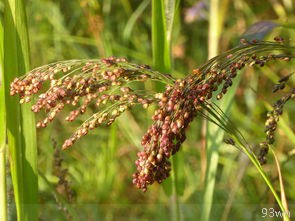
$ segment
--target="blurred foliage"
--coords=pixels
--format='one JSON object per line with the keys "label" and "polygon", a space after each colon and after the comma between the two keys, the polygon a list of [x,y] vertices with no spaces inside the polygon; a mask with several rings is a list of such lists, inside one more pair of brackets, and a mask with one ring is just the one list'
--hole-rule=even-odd
{"label": "blurred foliage", "polygon": [[[145,194],[133,187],[131,174],[135,171],[136,152],[140,147],[140,138],[151,122],[152,111],[144,111],[135,108],[132,112],[125,113],[117,123],[109,128],[100,128],[91,133],[68,150],[60,153],[63,159],[62,167],[67,170],[67,177],[73,196],[70,206],[61,191],[57,189],[58,179],[54,172],[54,142],[59,147],[65,138],[69,136],[77,125],[65,124],[57,120],[45,130],[38,130],[39,162],[39,170],[40,212],[40,220],[65,220],[70,217],[75,220],[171,220],[171,209],[168,198],[160,185],[153,185]],[[147,1],[125,0],[116,1],[88,0],[71,1],[67,0],[32,0],[27,2],[28,24],[30,39],[32,68],[55,61],[77,58],[99,58],[108,56],[127,57],[131,62],[152,65],[151,38],[151,5]],[[220,147],[220,157],[211,220],[240,220],[261,220],[261,207],[276,207],[274,198],[256,171],[238,150],[225,144]],[[280,63],[274,63],[260,70],[248,68],[244,73],[230,116],[250,143],[258,143],[264,139],[264,123],[269,106],[276,100],[271,94],[272,86],[282,76],[292,72],[292,68]],[[182,0],[177,12],[172,38],[173,64],[174,70],[172,74],[176,77],[183,77],[196,67],[206,61],[207,55],[208,21],[209,5],[208,1]],[[295,22],[295,1],[276,1],[270,0],[252,1],[232,1],[227,11],[220,41],[220,53],[237,45],[240,37],[253,23],[263,20],[274,20],[287,24]],[[201,169],[203,163],[200,150],[202,144],[201,129],[201,118],[197,118],[187,133],[187,139],[182,148],[184,154],[185,164],[182,172],[185,178],[185,190],[180,198],[181,212],[184,220],[194,220],[200,213],[200,206],[205,174]],[[291,215],[295,215],[295,198],[294,187],[295,177],[293,171],[295,164],[294,140],[295,121],[293,117],[295,109],[294,103],[290,102],[283,115],[277,135],[275,146],[275,151],[280,161]],[[269,155],[268,164],[263,167],[272,178],[275,187],[279,189],[278,176],[273,158]],[[270,38],[282,32],[286,39],[290,36],[294,36],[294,30],[285,31],[280,28],[276,28],[269,34]],[[291,130],[291,136],[287,136],[284,128]],[[223,215],[228,205],[230,209],[227,215]],[[65,118],[61,114],[60,119]]]}

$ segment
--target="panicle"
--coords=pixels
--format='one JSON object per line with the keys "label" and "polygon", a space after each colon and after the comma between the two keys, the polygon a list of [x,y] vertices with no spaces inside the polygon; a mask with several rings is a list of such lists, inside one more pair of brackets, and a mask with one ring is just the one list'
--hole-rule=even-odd
{"label": "panicle", "polygon": [[109,57],[109,58],[98,60],[73,60],[55,63],[37,68],[31,71],[22,78],[16,78],[11,84],[10,95],[20,95],[20,103],[29,102],[32,95],[36,94],[44,88],[49,88],[40,94],[36,101],[31,108],[33,112],[39,112],[43,109],[47,115],[44,119],[38,122],[36,126],[39,128],[44,128],[52,121],[59,112],[63,110],[67,105],[73,108],[65,119],[70,122],[87,112],[88,106],[96,106],[98,111],[82,124],[71,137],[64,142],[63,149],[67,148],[74,144],[78,139],[85,135],[91,130],[101,125],[110,125],[119,116],[125,111],[136,104],[139,104],[146,108],[152,103],[156,101],[152,93],[143,93],[132,89],[132,83],[137,82],[144,82],[148,80],[161,81],[169,84],[173,84],[174,80],[171,76],[162,74],[151,70],[147,65],[139,65],[130,63],[124,58]]}
{"label": "panicle", "polygon": [[[295,97],[295,88],[292,88],[289,92],[284,95],[278,100],[273,104],[273,108],[272,110],[268,112],[267,117],[265,124],[265,128],[266,140],[260,143],[260,151],[258,155],[258,159],[262,165],[266,163],[266,156],[268,152],[269,146],[270,145],[272,145],[275,141],[275,132],[277,128],[277,125],[281,116],[283,113],[284,106],[290,99],[294,99]],[[289,77],[282,78],[279,82],[280,85],[283,81],[285,84],[288,79]]]}
{"label": "panicle", "polygon": [[[177,152],[186,138],[185,132],[196,115],[203,110],[204,104],[211,99],[214,94],[218,100],[224,96],[233,84],[239,70],[247,66],[254,66],[263,67],[267,62],[278,59],[286,61],[290,60],[292,56],[285,52],[286,48],[281,37],[276,37],[274,42],[263,42],[256,40],[248,41],[242,38],[240,46],[233,49],[210,60],[200,67],[195,69],[186,78],[176,80],[170,75],[151,70],[148,66],[129,63],[125,58],[111,57],[99,60],[76,60],[60,62],[44,66],[33,70],[23,77],[15,79],[11,84],[10,95],[20,94],[20,103],[30,102],[32,95],[42,92],[32,106],[32,111],[37,112],[44,110],[47,116],[37,123],[37,127],[46,127],[55,117],[61,111],[67,106],[73,107],[65,120],[70,122],[86,112],[90,105],[99,110],[93,114],[75,131],[71,137],[64,142],[63,149],[69,148],[79,139],[93,129],[101,125],[109,126],[124,112],[138,103],[145,109],[152,103],[157,103],[158,108],[152,117],[153,123],[144,135],[141,142],[143,150],[138,153],[138,158],[135,163],[137,170],[133,175],[133,183],[140,189],[146,191],[148,186],[156,182],[161,183],[169,176],[171,168],[169,158]],[[290,98],[294,98],[294,88],[289,94],[283,97],[274,105],[274,109],[268,116],[266,127],[267,141],[260,143],[261,149],[259,160],[263,163],[268,150],[268,146],[274,142],[273,134],[275,130],[284,105]],[[134,82],[146,82],[146,80],[159,81],[167,85],[164,92],[153,91],[144,93],[132,86]],[[283,89],[289,77],[282,78],[273,90],[275,91]],[[273,51],[285,51],[274,55]],[[227,140],[230,144],[234,145],[233,141]],[[42,91],[45,86],[50,88]]]}
{"label": "panicle", "polygon": [[160,99],[158,103],[159,109],[156,110],[152,118],[154,122],[142,139],[142,143],[144,150],[138,153],[138,158],[135,163],[138,171],[133,176],[133,183],[140,189],[147,191],[147,186],[152,184],[156,181],[160,183],[169,176],[170,169],[172,168],[168,159],[179,150],[180,145],[186,140],[185,131],[189,124],[193,119],[196,113],[193,100],[188,99],[184,89],[187,87],[187,82],[183,80],[177,80],[174,86],[168,86],[166,91],[162,94],[156,96]]}
{"label": "panicle", "polygon": [[[158,96],[159,100],[157,109],[152,118],[154,122],[143,137],[142,142],[144,149],[138,153],[138,158],[135,163],[137,170],[133,175],[133,183],[140,189],[146,191],[148,186],[156,182],[160,183],[168,177],[171,169],[169,161],[170,156],[176,153],[186,138],[185,131],[198,112],[202,110],[203,105],[212,98],[214,92],[218,91],[216,97],[219,101],[233,84],[233,80],[237,75],[238,71],[247,66],[256,66],[263,67],[266,62],[277,59],[288,60],[289,57],[283,54],[267,54],[267,51],[271,52],[275,46],[280,49],[281,42],[275,43],[261,43],[257,41],[248,42],[244,39],[243,44],[244,45],[212,59],[202,66],[192,71],[185,79],[177,80],[173,86],[168,86],[165,92]],[[267,153],[266,145],[261,144],[263,153]],[[259,53],[261,51],[268,55],[260,56]],[[285,49],[283,45],[281,49]]]}

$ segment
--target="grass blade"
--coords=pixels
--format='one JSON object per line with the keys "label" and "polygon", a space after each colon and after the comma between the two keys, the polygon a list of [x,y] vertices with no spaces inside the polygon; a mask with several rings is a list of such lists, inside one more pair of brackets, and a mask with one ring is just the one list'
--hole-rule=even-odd
{"label": "grass blade", "polygon": [[26,23],[26,16],[23,0],[5,0],[4,23],[4,74],[6,101],[7,119],[7,132],[10,161],[11,172],[13,184],[18,220],[37,220],[37,194],[38,190],[37,179],[37,155],[36,136],[34,115],[30,112],[30,104],[19,106],[17,99],[10,97],[9,90],[10,81],[18,74],[22,74],[29,70],[29,52],[28,37]]}
{"label": "grass blade", "polygon": [[163,0],[153,0],[152,3],[152,42],[153,56],[153,60],[154,68],[162,72],[170,72],[171,70],[170,42],[167,37],[165,13],[165,5]]}
{"label": "grass blade", "polygon": [[[279,161],[274,151],[273,150],[272,148],[271,151],[274,157],[276,165],[278,172],[278,174],[280,186],[281,198],[283,208],[284,206],[285,211],[282,211],[283,213],[287,211],[288,211],[288,205],[285,191],[281,169]],[[284,221],[287,221],[288,219],[288,218],[284,216]]]}
{"label": "grass blade", "polygon": [[2,220],[5,221],[7,220],[7,209],[6,204],[7,206],[6,187],[6,120],[5,99],[5,93],[3,75],[3,25],[2,20],[0,20],[1,24],[0,25],[0,181],[1,179],[0,186],[0,217],[2,217]]}
{"label": "grass blade", "polygon": [[[169,0],[171,1],[157,0],[152,0],[152,37],[153,59],[153,64],[156,69],[160,71],[170,73],[172,69],[171,48],[171,38],[173,26],[174,14],[179,1]],[[180,212],[178,194],[179,192],[183,192],[181,182],[184,176],[178,176],[178,171],[182,165],[179,161],[179,157],[172,157],[172,165],[171,178],[168,178],[163,184],[164,189],[167,195],[172,195],[170,199],[171,204],[171,208],[170,208],[173,220],[180,220]],[[181,155],[180,153],[177,154]]]}
{"label": "grass blade", "polygon": [[[210,220],[210,214],[212,206],[213,200],[213,194],[215,187],[215,181],[216,175],[219,156],[218,149],[223,139],[224,131],[218,126],[212,123],[207,122],[206,129],[206,149],[207,153],[205,181],[205,188],[203,198],[203,206],[201,218],[202,221],[206,221]],[[218,53],[219,40],[221,27],[223,26],[224,14],[222,15],[219,10],[219,0],[210,0],[210,11],[208,41],[208,57],[209,59],[217,55]],[[223,103],[220,107],[227,112],[230,104],[235,92],[236,86],[229,93],[226,98],[222,101]],[[224,12],[228,4],[223,4]],[[219,19],[215,19],[217,15]]]}
{"label": "grass blade", "polygon": [[[202,216],[201,220],[205,221],[210,220],[210,214],[213,202],[213,195],[215,187],[215,180],[217,171],[218,161],[219,157],[218,148],[223,141],[224,130],[218,126],[212,123],[208,122],[207,127],[207,135],[206,140],[207,144],[207,163],[205,183],[205,188],[203,198],[203,205]],[[218,105],[225,113],[229,112],[233,99],[241,77],[237,77],[231,89]]]}
{"label": "grass blade", "polygon": [[132,14],[127,22],[123,32],[123,39],[125,40],[129,40],[132,32],[132,30],[137,20],[142,14],[148,5],[149,5],[150,1],[148,0],[144,0],[146,1],[142,1],[142,2],[138,7]]}

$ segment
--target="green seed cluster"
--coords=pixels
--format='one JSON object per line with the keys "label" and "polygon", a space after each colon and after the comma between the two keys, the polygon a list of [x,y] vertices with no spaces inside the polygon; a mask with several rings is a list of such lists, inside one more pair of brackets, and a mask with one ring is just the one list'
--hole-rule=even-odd
{"label": "green seed cluster", "polygon": [[[266,163],[266,156],[268,152],[269,148],[269,145],[272,145],[275,141],[275,132],[277,128],[277,125],[279,121],[280,117],[283,113],[284,106],[290,99],[294,99],[295,97],[295,88],[292,88],[289,92],[280,98],[279,100],[274,103],[273,108],[267,115],[267,119],[265,123],[265,127],[266,141],[262,142],[259,144],[260,148],[260,151],[258,157],[258,159],[262,165]],[[275,85],[273,92],[277,91],[277,88],[281,89],[284,88],[286,83],[291,75],[281,78],[278,83],[279,84]]]}

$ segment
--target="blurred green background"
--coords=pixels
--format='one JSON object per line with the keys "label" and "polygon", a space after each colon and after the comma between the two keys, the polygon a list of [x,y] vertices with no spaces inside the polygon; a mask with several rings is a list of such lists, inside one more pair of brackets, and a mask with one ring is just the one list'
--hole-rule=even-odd
{"label": "blurred green background", "polygon": [[[54,154],[56,148],[60,148],[64,140],[71,135],[80,122],[64,123],[65,113],[60,114],[58,119],[45,129],[38,130],[40,220],[173,220],[173,197],[167,195],[161,185],[153,184],[145,194],[132,185],[132,173],[136,170],[135,166],[136,154],[141,147],[140,139],[151,123],[152,109],[145,111],[136,107],[132,112],[125,113],[111,128],[99,128],[82,139],[68,150]],[[32,68],[56,61],[78,58],[100,58],[113,55],[119,57],[125,57],[135,63],[152,65],[151,24],[151,1],[125,0],[110,1],[94,0],[29,0],[27,4],[28,25],[30,40]],[[213,209],[210,220],[263,220],[261,208],[276,208],[275,200],[262,179],[244,154],[230,146],[223,144],[220,148],[217,180],[214,191]],[[258,143],[264,139],[264,123],[267,111],[275,100],[271,92],[273,83],[278,80],[280,75],[285,75],[293,71],[291,64],[272,63],[267,68],[257,69],[249,68],[245,71],[233,105],[230,115],[249,143]],[[209,1],[182,0],[176,15],[172,37],[173,77],[183,77],[208,59],[208,33]],[[220,0],[220,10],[225,10],[224,23],[219,44],[219,53],[238,45],[239,38],[248,27],[261,20],[275,20],[290,24],[295,22],[295,2],[290,0],[252,0],[224,1]],[[180,170],[183,192],[179,199],[182,220],[197,220],[201,213],[205,173],[204,169],[205,161],[201,128],[202,119],[198,117],[191,125],[187,133],[187,139],[181,149],[183,160]],[[295,216],[294,170],[295,166],[294,103],[290,102],[287,106],[277,132],[275,151],[280,161],[291,217]],[[61,169],[67,169],[66,178],[70,187],[70,197],[58,180],[58,171],[62,170],[54,163],[59,157],[63,159]],[[278,174],[273,158],[269,156],[268,164],[263,167],[272,180],[275,187],[279,189]],[[271,40],[281,29],[277,28],[270,35]],[[288,37],[294,36],[294,31],[283,32]],[[264,220],[282,220],[268,217]]]}

